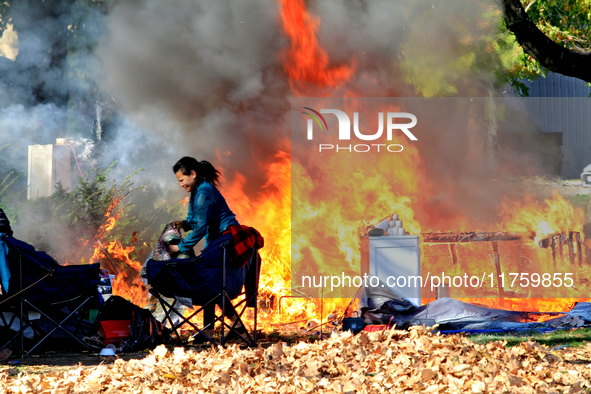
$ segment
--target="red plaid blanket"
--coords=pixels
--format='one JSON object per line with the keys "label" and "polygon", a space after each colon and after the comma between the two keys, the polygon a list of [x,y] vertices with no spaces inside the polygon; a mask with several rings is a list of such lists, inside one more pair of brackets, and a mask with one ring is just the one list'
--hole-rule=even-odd
{"label": "red plaid blanket", "polygon": [[253,248],[256,247],[259,251],[264,245],[264,239],[256,229],[243,225],[233,225],[228,227],[226,231],[230,231],[233,241],[233,248],[230,249],[230,266],[233,268],[241,268],[251,259],[253,252]]}

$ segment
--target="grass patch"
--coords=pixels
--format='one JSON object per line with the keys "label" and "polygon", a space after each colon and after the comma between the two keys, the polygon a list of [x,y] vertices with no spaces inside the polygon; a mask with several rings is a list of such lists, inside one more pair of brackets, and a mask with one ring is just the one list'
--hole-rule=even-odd
{"label": "grass patch", "polygon": [[576,194],[572,195],[568,195],[564,197],[569,201],[572,206],[576,208],[577,207],[586,208],[589,203],[590,197],[591,199],[591,194]]}
{"label": "grass patch", "polygon": [[591,328],[579,328],[574,330],[566,329],[562,329],[546,333],[541,333],[533,331],[506,333],[484,334],[469,335],[467,338],[478,344],[483,344],[494,341],[507,341],[507,347],[511,347],[530,340],[553,348],[562,346],[575,347],[584,347],[587,342],[591,342]]}

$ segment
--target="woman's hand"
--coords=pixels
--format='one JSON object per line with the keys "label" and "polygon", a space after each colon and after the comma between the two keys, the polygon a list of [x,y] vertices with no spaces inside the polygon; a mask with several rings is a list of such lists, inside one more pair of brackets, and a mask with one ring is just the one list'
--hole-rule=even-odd
{"label": "woman's hand", "polygon": [[183,230],[183,221],[173,221],[171,225],[179,230]]}
{"label": "woman's hand", "polygon": [[176,245],[169,245],[167,249],[169,253],[176,253],[180,251],[179,247]]}

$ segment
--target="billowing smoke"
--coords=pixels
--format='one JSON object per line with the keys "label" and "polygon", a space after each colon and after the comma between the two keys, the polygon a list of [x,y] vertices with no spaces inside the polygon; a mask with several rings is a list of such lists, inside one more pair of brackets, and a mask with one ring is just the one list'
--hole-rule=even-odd
{"label": "billowing smoke", "polygon": [[[61,0],[47,1],[12,0],[8,9],[20,50],[14,61],[0,56],[0,146],[11,144],[0,153],[0,177],[12,170],[26,172],[28,144],[52,144],[57,136],[74,138],[84,172],[99,165],[103,169],[119,159],[111,174],[119,181],[140,168],[146,169],[136,177],[138,183],[155,183],[164,190],[177,187],[170,168],[179,157],[189,155],[216,163],[229,181],[238,172],[246,176],[245,194],[255,197],[267,178],[260,167],[280,150],[289,150],[289,98],[293,93],[282,63],[282,53],[289,45],[280,18],[280,2],[272,0],[240,1],[159,1],[143,0],[119,1]],[[500,92],[493,75],[505,67],[485,38],[495,32],[500,16],[495,2],[451,1],[439,2],[389,0],[367,1],[307,1],[308,10],[319,19],[318,38],[333,64],[355,64],[354,77],[328,94],[384,97],[395,96],[486,96]],[[435,184],[452,182],[467,193],[457,193],[459,207],[472,190],[491,186],[486,181],[492,168],[484,162],[468,167],[454,150],[464,136],[434,127],[423,129],[419,147]],[[300,89],[311,96],[327,94],[326,90],[303,84]],[[509,168],[512,159],[521,155],[502,158]]]}
{"label": "billowing smoke", "polygon": [[[14,33],[12,46],[18,48],[18,53],[13,60],[0,56],[0,146],[10,145],[2,150],[1,159],[2,175],[11,170],[27,173],[27,145],[55,143],[55,137],[92,138],[92,119],[79,105],[83,100],[89,102],[88,97],[81,97],[82,88],[67,73],[73,70],[68,64],[69,25],[74,18],[85,18],[86,12],[80,9],[76,14],[73,6],[64,1],[41,2],[13,1],[2,10],[8,11],[8,15],[3,15],[5,21],[10,17],[10,26]],[[89,56],[81,51],[79,61],[86,62]]]}
{"label": "billowing smoke", "polygon": [[[101,62],[101,87],[122,105],[126,113],[140,121],[146,134],[155,136],[173,148],[173,155],[168,157],[170,165],[184,154],[218,163],[228,170],[226,175],[239,168],[254,184],[260,185],[265,180],[259,169],[260,162],[277,151],[289,136],[289,130],[283,122],[289,102],[285,79],[282,75],[278,55],[285,42],[281,37],[275,0],[248,2],[194,2],[178,1],[156,2],[120,2],[111,9],[106,32],[96,53]],[[226,152],[231,152],[231,160],[225,162],[218,159],[227,157]]]}

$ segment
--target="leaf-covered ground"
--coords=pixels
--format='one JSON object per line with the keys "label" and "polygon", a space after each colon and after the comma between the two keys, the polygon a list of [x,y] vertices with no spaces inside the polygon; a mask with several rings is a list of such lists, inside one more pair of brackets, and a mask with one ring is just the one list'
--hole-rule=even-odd
{"label": "leaf-covered ground", "polygon": [[333,335],[327,339],[313,343],[302,342],[292,345],[277,343],[265,349],[241,349],[236,346],[195,352],[178,347],[171,351],[162,345],[140,360],[117,360],[109,364],[43,374],[22,372],[12,376],[6,371],[0,372],[0,393],[252,393],[256,392],[279,393],[379,393],[383,392],[468,393],[490,392],[507,393],[572,393],[589,391],[591,384],[591,344],[577,348],[552,349],[534,342],[525,342],[510,348],[501,341],[477,344],[460,335],[440,336],[417,326],[409,331],[391,330],[353,335],[347,332]]}

